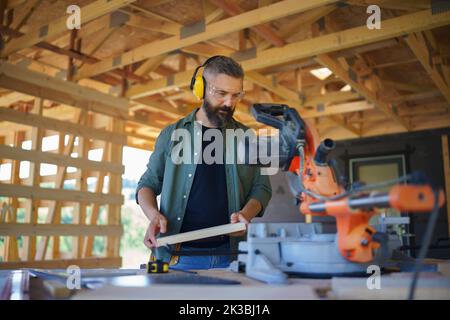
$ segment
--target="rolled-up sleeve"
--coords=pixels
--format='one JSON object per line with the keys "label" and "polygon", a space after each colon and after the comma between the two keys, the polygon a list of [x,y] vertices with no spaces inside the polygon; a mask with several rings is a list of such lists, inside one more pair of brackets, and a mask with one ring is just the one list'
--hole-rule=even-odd
{"label": "rolled-up sleeve", "polygon": [[151,188],[155,195],[159,195],[161,193],[164,174],[165,169],[166,153],[167,149],[169,145],[170,133],[169,126],[162,130],[156,141],[153,153],[151,155],[145,173],[141,177],[138,183],[136,191],[136,203],[139,204],[138,199],[138,193],[141,188],[146,187]]}
{"label": "rolled-up sleeve", "polygon": [[253,179],[252,183],[252,187],[249,196],[249,201],[250,197],[259,201],[262,207],[261,211],[257,215],[257,217],[262,217],[267,206],[271,198],[272,194],[272,190],[270,182],[268,175],[261,175],[260,168],[255,168],[256,172]]}

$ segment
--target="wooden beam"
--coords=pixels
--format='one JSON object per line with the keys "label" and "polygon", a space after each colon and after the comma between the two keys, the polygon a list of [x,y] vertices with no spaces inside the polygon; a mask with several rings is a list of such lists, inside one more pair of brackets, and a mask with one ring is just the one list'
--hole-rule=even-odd
{"label": "wooden beam", "polygon": [[446,201],[447,215],[448,229],[448,233],[450,236],[450,163],[449,142],[448,135],[441,135],[442,151],[443,163],[444,175],[445,185]]}
{"label": "wooden beam", "polygon": [[179,36],[180,32],[180,25],[166,20],[151,18],[145,18],[141,16],[127,12],[127,14],[130,14],[129,20],[125,23],[132,27],[140,29],[149,31],[163,33],[161,34],[175,35]]}
{"label": "wooden beam", "polygon": [[[93,245],[94,243],[94,237],[90,235],[89,237],[85,237],[84,242],[84,246],[82,255],[85,257],[89,257],[92,256]],[[91,213],[89,223],[89,225],[96,225],[98,222],[98,218],[100,211],[100,204],[93,204],[91,208]],[[98,173],[96,177],[97,179],[95,189],[96,193],[102,192],[104,185],[104,181],[106,174],[104,173]],[[111,144],[105,141],[104,150],[102,156],[102,160],[105,161],[110,158],[110,152]]]}
{"label": "wooden beam", "polygon": [[9,89],[45,99],[48,99],[60,103],[116,117],[125,118],[128,116],[128,110],[129,104],[126,99],[120,98],[105,94],[93,89],[81,86],[77,84],[58,79],[5,62],[0,62],[0,86]]}
{"label": "wooden beam", "polygon": [[[278,35],[273,31],[269,24],[261,24],[251,27],[254,31],[269,42],[277,47],[285,46],[285,41]],[[236,16],[244,13],[245,11],[238,5],[234,1],[213,0],[209,0],[224,11],[231,16]]]}
{"label": "wooden beam", "polygon": [[376,93],[372,92],[365,86],[356,79],[351,76],[351,71],[347,71],[336,61],[324,53],[323,55],[319,55],[316,59],[319,63],[328,68],[337,76],[352,87],[356,91],[370,102],[376,105],[383,112],[390,117],[394,119],[398,122],[407,130],[409,130],[409,125],[400,117],[395,113],[390,105],[385,102],[380,100]]}
{"label": "wooden beam", "polygon": [[167,55],[159,55],[161,56],[153,57],[145,61],[134,73],[139,76],[146,76],[151,72],[155,70],[167,57]]}
{"label": "wooden beam", "polygon": [[306,119],[309,118],[314,118],[328,116],[339,115],[341,114],[355,112],[369,110],[374,110],[374,105],[369,103],[366,101],[357,101],[355,102],[351,102],[339,104],[331,105],[327,105],[322,108],[316,108],[312,110],[306,109],[301,110],[300,113],[301,117]]}
{"label": "wooden beam", "polygon": [[0,269],[7,270],[25,268],[54,269],[64,269],[71,265],[76,265],[82,268],[120,268],[122,265],[122,257],[114,257],[112,258],[91,258],[75,259],[53,260],[31,261],[7,262],[0,262]]}
{"label": "wooden beam", "polygon": [[7,108],[0,108],[0,119],[3,121],[7,121],[24,124],[30,126],[73,134],[78,136],[82,136],[87,138],[108,141],[113,141],[119,143],[126,143],[127,139],[125,135],[100,129],[92,128],[74,123],[36,115],[29,113],[22,112]]}
{"label": "wooden beam", "polygon": [[124,171],[124,166],[119,163],[114,163],[103,161],[96,161],[80,158],[74,158],[70,156],[65,156],[61,154],[31,150],[26,150],[5,145],[0,145],[0,157],[7,159],[11,159],[23,161],[28,161],[40,163],[45,163],[68,167],[70,166],[93,171],[110,172],[118,174],[122,174]]}
{"label": "wooden beam", "polygon": [[123,195],[115,195],[99,193],[83,192],[72,190],[61,190],[49,188],[39,188],[28,186],[23,186],[0,183],[0,195],[7,197],[20,197],[32,199],[37,199],[61,201],[70,201],[91,203],[110,204],[116,204],[121,205],[123,202]]}
{"label": "wooden beam", "polygon": [[[53,21],[37,30],[29,32],[29,33],[19,38],[12,40],[2,51],[0,56],[4,58],[7,57],[11,54],[25,48],[30,47],[37,43],[53,37],[66,31],[67,31],[67,16],[65,15]],[[93,20],[129,4],[136,0],[98,0],[81,8],[80,17],[81,25]]]}
{"label": "wooden beam", "polygon": [[440,59],[433,60],[434,56],[432,56],[436,53],[429,43],[430,40],[433,41],[434,39],[429,39],[433,36],[430,33],[428,37],[424,35],[425,34],[420,32],[418,33],[410,34],[406,39],[406,43],[420,62],[437,87],[441,92],[445,99],[450,103],[450,84],[446,80],[444,74],[443,66]]}
{"label": "wooden beam", "polygon": [[[446,12],[433,15],[429,10],[413,13],[390,19],[383,20],[383,28],[379,30],[369,30],[366,25],[345,30],[309,39],[288,44],[281,48],[273,48],[256,53],[256,57],[240,62],[246,72],[295,61],[306,58],[313,57],[317,55],[365,45],[372,43],[390,39],[414,32],[431,29],[450,24],[450,12]],[[127,97],[133,98],[146,96],[189,85],[194,70],[190,70],[185,72],[180,72],[173,75],[149,82],[145,84],[133,86],[128,90]]]}
{"label": "wooden beam", "polygon": [[[7,261],[19,260],[19,249],[17,237],[8,237],[5,242],[4,245],[7,252],[5,255]],[[11,184],[17,185],[20,184],[20,176],[19,178],[20,170],[20,161],[13,161],[11,168],[11,176],[10,180]],[[10,222],[17,222],[18,199],[15,195],[11,195],[9,201],[8,201],[11,208],[12,217],[10,217]],[[21,146],[25,138],[25,135],[23,131],[16,131],[12,133],[14,145],[17,146]],[[25,257],[27,256],[27,252],[23,252],[22,256]],[[2,191],[0,187],[0,194]]]}
{"label": "wooden beam", "polygon": [[[120,237],[112,235],[107,238],[106,249],[106,256],[110,257],[119,256],[120,254]],[[109,173],[109,179],[108,192],[112,194],[122,194],[122,174]],[[121,205],[109,204],[108,207],[108,214],[107,219],[108,225],[121,225]],[[119,144],[111,144],[110,161],[113,163],[122,163],[123,153],[123,145]],[[116,119],[111,119],[111,129],[115,132],[124,133],[125,125],[124,121]]]}
{"label": "wooden beam", "polygon": [[76,76],[76,79],[80,79],[90,77],[146,59],[170,52],[196,43],[208,40],[237,31],[297,13],[305,11],[321,6],[337,2],[332,0],[305,0],[300,3],[295,0],[285,0],[266,7],[255,9],[205,26],[205,31],[189,36],[181,38],[179,36],[175,36],[165,39],[152,42],[134,49],[115,57],[111,57],[93,65],[86,66],[80,70]]}
{"label": "wooden beam", "polygon": [[121,236],[123,233],[123,228],[121,225],[109,226],[89,225],[79,226],[81,225],[65,224],[57,225],[53,224],[37,223],[0,223],[0,236],[18,236],[22,235],[27,236],[78,236],[82,235],[85,236],[89,235],[96,236]]}
{"label": "wooden beam", "polygon": [[[44,133],[44,128],[33,127],[31,134],[31,152],[39,152],[36,150],[42,150],[42,140]],[[33,199],[29,199],[26,208],[26,222],[37,223],[38,219],[38,208],[39,202]],[[40,164],[39,160],[30,162],[29,176],[32,187],[39,187],[40,181]],[[27,256],[27,260],[34,260],[36,252],[36,237],[24,237],[23,249]],[[32,113],[38,116],[42,116],[43,110],[43,99],[37,98],[34,102]],[[4,158],[8,158],[1,150],[0,152]],[[9,146],[0,146],[0,150],[3,148]],[[14,148],[8,147],[17,150],[20,148]]]}

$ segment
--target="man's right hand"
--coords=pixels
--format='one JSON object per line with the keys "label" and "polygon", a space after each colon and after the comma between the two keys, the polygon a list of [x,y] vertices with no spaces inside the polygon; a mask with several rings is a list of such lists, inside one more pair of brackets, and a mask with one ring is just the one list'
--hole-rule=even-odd
{"label": "man's right hand", "polygon": [[167,220],[165,216],[159,212],[152,214],[152,218],[149,225],[144,238],[144,243],[147,247],[151,249],[157,247],[157,243],[156,236],[159,233],[165,233],[167,229]]}

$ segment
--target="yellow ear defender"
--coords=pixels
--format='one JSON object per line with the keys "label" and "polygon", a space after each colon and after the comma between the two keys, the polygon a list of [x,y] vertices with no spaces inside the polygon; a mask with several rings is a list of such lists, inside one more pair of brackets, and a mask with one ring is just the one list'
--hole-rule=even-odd
{"label": "yellow ear defender", "polygon": [[200,100],[201,100],[205,97],[206,82],[205,78],[203,76],[204,69],[208,63],[217,58],[221,56],[213,56],[209,58],[202,64],[203,65],[197,67],[195,70],[191,80],[190,88],[195,96]]}

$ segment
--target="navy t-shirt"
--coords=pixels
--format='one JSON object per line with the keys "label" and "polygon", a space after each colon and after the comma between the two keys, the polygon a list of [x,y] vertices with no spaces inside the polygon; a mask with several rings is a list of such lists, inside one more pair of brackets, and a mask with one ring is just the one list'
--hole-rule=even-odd
{"label": "navy t-shirt", "polygon": [[[225,167],[224,163],[218,163],[206,164],[202,156],[202,162],[197,165],[182,225],[180,232],[186,232],[220,225],[230,223],[229,219]],[[202,239],[184,243],[184,245],[205,248],[216,247],[229,241],[229,236],[218,236],[205,239]],[[205,148],[215,140],[214,135],[211,141],[202,141],[202,155]],[[209,128],[202,126],[203,136]],[[214,151],[210,153],[214,157]]]}

